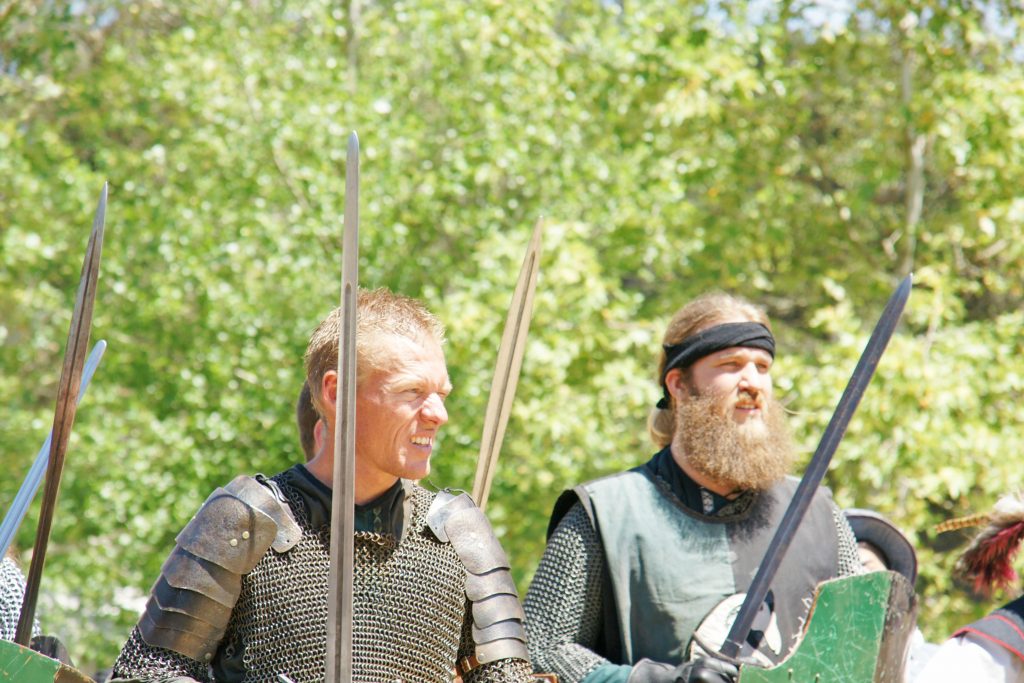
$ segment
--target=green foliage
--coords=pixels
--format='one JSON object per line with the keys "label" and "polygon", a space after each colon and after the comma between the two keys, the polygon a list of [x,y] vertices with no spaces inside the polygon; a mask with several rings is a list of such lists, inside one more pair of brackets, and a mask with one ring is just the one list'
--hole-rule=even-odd
{"label": "green foliage", "polygon": [[[111,662],[177,533],[211,489],[240,472],[277,471],[300,458],[292,415],[307,335],[337,301],[345,139],[354,128],[362,140],[361,281],[423,298],[449,324],[448,358],[455,387],[432,481],[469,489],[502,321],[530,229],[541,214],[548,218],[536,310],[519,391],[489,509],[524,591],[542,549],[548,512],[558,492],[576,482],[641,462],[650,454],[643,421],[659,393],[652,379],[664,322],[687,297],[714,287],[736,291],[768,306],[782,346],[777,380],[803,451],[811,453],[886,297],[903,272],[916,271],[916,288],[903,323],[836,457],[828,480],[840,504],[875,507],[909,531],[921,551],[921,624],[933,640],[995,603],[973,603],[949,579],[951,561],[931,527],[947,517],[984,509],[1019,479],[1022,303],[1024,125],[1019,16],[1007,2],[986,5],[994,20],[961,3],[861,2],[849,17],[825,16],[814,4],[718,3],[447,3],[438,1],[366,3],[354,21],[348,3],[278,0],[245,3],[143,0],[129,3],[0,3],[0,276],[0,452],[11,477],[0,483],[0,503],[11,499],[48,427],[89,219],[102,181],[113,184],[93,336],[111,344],[73,432],[43,588],[41,618],[86,669]],[[18,539],[26,563],[37,512],[33,509]]]}

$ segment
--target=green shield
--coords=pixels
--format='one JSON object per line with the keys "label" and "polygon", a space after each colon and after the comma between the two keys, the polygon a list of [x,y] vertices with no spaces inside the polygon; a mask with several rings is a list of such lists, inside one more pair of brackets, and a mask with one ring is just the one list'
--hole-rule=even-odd
{"label": "green shield", "polygon": [[0,681],[8,681],[20,683],[92,683],[92,679],[77,670],[32,650],[9,641],[0,640]]}
{"label": "green shield", "polygon": [[912,588],[903,576],[894,572],[873,572],[821,583],[817,590],[804,637],[790,656],[774,668],[765,669],[748,666],[742,668],[739,683],[901,683],[908,641],[915,624],[916,602]]}

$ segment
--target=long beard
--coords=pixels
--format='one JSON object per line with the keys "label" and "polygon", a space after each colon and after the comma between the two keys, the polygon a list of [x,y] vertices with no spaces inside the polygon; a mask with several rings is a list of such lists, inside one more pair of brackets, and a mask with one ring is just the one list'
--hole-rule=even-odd
{"label": "long beard", "polygon": [[791,470],[795,452],[782,405],[773,399],[764,400],[762,407],[763,422],[754,418],[738,424],[731,416],[731,401],[717,395],[692,396],[676,403],[676,431],[673,438],[672,447],[674,453],[700,474],[735,491],[750,490],[764,490],[780,480]]}

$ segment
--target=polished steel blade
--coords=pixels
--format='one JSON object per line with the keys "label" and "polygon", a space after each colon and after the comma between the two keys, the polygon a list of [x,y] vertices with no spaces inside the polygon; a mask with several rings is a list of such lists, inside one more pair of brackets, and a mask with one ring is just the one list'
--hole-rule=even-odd
{"label": "polished steel blade", "polygon": [[349,137],[347,155],[345,209],[343,236],[341,299],[342,316],[338,348],[338,392],[336,406],[331,531],[331,564],[329,580],[329,601],[326,681],[348,683],[352,680],[352,602],[353,584],[355,440],[356,334],[358,288],[359,170],[359,142],[355,131]]}

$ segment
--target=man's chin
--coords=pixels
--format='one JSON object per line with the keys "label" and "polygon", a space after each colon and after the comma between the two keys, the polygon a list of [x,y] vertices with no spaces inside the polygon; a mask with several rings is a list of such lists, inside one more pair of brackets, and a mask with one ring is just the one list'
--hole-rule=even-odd
{"label": "man's chin", "polygon": [[403,467],[399,476],[403,479],[418,481],[425,478],[430,475],[431,468],[429,460],[422,463],[410,463]]}
{"label": "man's chin", "polygon": [[748,416],[745,420],[737,422],[737,429],[740,434],[748,438],[762,438],[767,437],[769,430],[767,425],[760,415]]}

